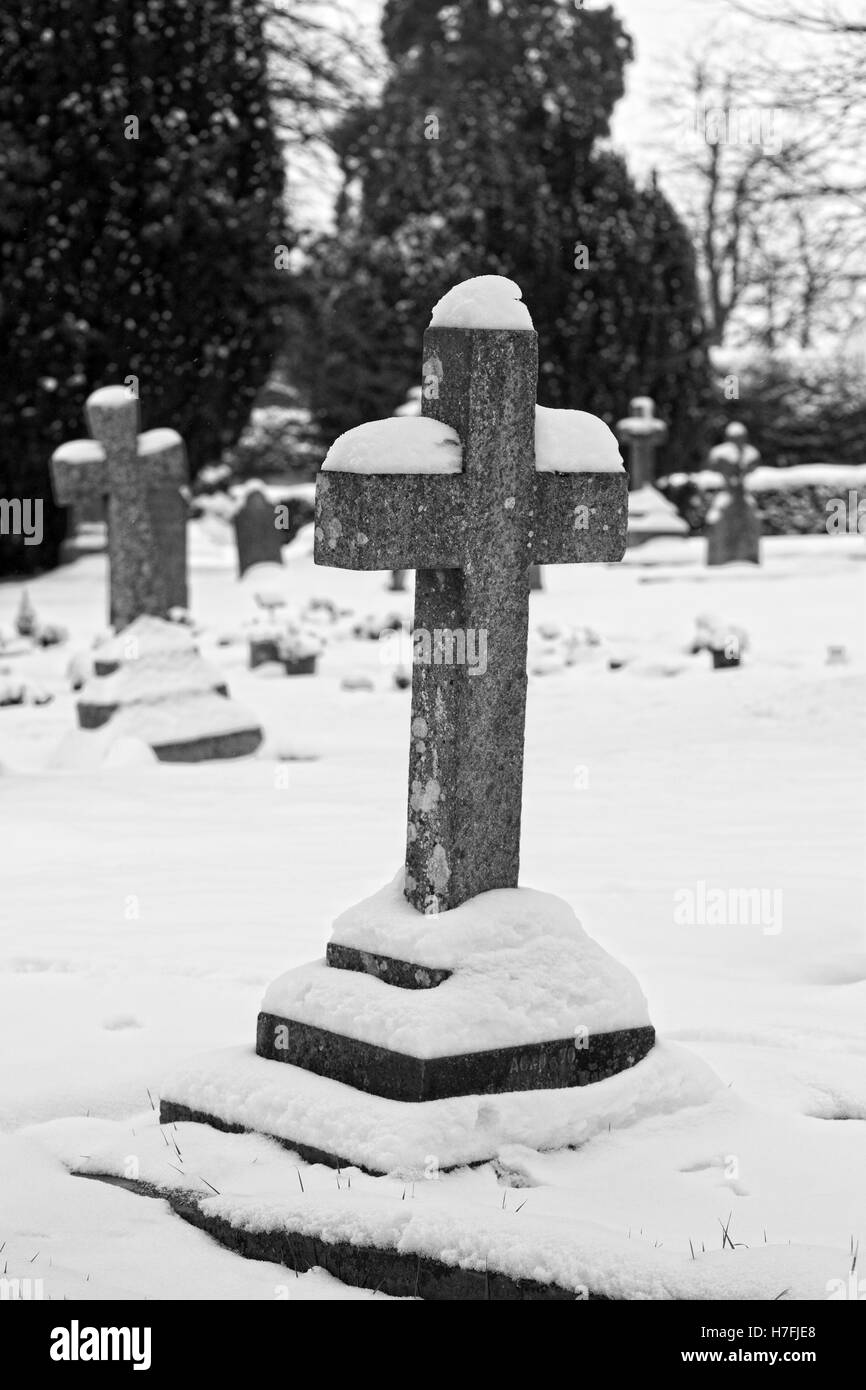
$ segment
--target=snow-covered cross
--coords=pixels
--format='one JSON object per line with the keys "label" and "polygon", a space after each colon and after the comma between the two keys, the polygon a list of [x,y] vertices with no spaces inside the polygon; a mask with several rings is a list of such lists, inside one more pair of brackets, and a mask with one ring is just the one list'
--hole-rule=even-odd
{"label": "snow-covered cross", "polygon": [[522,790],[530,565],[621,560],[626,545],[627,482],[615,437],[601,420],[582,412],[536,408],[537,337],[517,286],[502,277],[484,276],[457,286],[437,304],[424,339],[423,415],[374,421],[342,435],[330,452],[317,481],[315,562],[346,569],[416,569],[414,649],[405,894],[421,912],[445,911],[488,889],[517,886]]}
{"label": "snow-covered cross", "polygon": [[636,491],[647,485],[654,484],[656,473],[655,455],[658,449],[666,440],[668,432],[666,424],[655,416],[655,404],[651,397],[641,396],[631,399],[629,407],[631,414],[617,423],[616,430],[618,437],[629,446],[629,483],[631,490]]}
{"label": "snow-covered cross", "polygon": [[54,496],[60,506],[107,499],[110,622],[118,631],[143,613],[165,616],[172,607],[187,607],[186,553],[186,504],[181,490],[187,480],[187,462],[182,438],[173,429],[155,429],[139,434],[139,404],[137,396],[125,386],[107,386],[92,393],[86,401],[86,419],[92,438],[70,441],[57,448],[50,461]]}

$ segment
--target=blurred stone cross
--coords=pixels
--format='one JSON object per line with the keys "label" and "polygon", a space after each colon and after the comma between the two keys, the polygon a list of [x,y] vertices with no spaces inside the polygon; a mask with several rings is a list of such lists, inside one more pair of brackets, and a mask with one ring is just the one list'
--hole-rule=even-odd
{"label": "blurred stone cross", "polygon": [[[438,304],[423,343],[423,361],[439,360],[435,391],[423,392],[423,417],[385,420],[350,431],[336,442],[317,480],[315,561],[323,565],[362,570],[416,569],[405,895],[422,912],[445,911],[488,889],[517,886],[523,766],[530,565],[620,560],[627,540],[627,482],[615,440],[603,422],[577,411],[536,410],[538,340],[525,305],[512,302],[510,310],[467,315],[460,285]],[[564,459],[565,417],[573,417],[578,456]],[[453,467],[425,467],[423,455],[448,457],[450,439]],[[417,467],[398,456],[416,445]]]}
{"label": "blurred stone cross", "polygon": [[655,416],[655,403],[650,397],[640,396],[630,400],[630,415],[617,423],[616,432],[621,441],[628,446],[629,453],[628,468],[630,489],[635,491],[646,485],[654,485],[656,473],[655,457],[657,450],[667,439],[667,425]]}
{"label": "blurred stone cross", "polygon": [[173,607],[187,607],[186,523],[188,510],[182,490],[187,481],[187,464],[183,440],[173,429],[163,428],[139,433],[139,401],[127,386],[108,386],[91,393],[84,409],[91,438],[71,441],[58,447],[50,460],[54,496],[59,505],[73,505],[96,499],[107,499],[109,578],[109,621],[118,631],[144,613],[165,617]]}

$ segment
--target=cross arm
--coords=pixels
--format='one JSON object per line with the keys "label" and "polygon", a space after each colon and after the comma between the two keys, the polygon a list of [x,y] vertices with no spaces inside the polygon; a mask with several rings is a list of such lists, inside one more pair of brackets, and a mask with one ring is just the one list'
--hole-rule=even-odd
{"label": "cross arm", "polygon": [[108,492],[108,476],[105,450],[98,441],[90,439],[80,439],[67,442],[56,449],[50,459],[50,471],[54,497],[59,506],[68,506],[105,496]]}
{"label": "cross arm", "polygon": [[576,472],[572,473],[540,473],[536,474],[532,548],[532,558],[537,564],[621,561],[626,549],[628,517],[628,481],[625,472]]}
{"label": "cross arm", "polygon": [[455,569],[462,565],[466,485],[463,474],[358,474],[331,470],[320,472],[317,479],[314,558],[317,564],[340,568],[366,570],[397,569]]}
{"label": "cross arm", "polygon": [[185,447],[182,438],[175,430],[168,428],[159,428],[143,432],[138,436],[136,446],[137,460],[146,466],[147,483],[150,488],[181,486],[188,481],[188,472]]}

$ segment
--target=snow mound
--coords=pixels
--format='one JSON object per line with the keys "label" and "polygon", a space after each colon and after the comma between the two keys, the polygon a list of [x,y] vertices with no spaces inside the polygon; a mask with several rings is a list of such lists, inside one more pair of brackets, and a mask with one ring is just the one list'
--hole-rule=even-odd
{"label": "snow mound", "polygon": [[219,690],[224,684],[222,673],[201,658],[196,649],[180,649],[170,651],[160,651],[125,663],[112,673],[90,679],[80,692],[80,702],[87,705],[112,706],[141,702],[152,702],[179,696]]}
{"label": "snow mound", "polygon": [[688,531],[688,526],[671,502],[666,498],[651,484],[647,484],[628,495],[629,514],[628,526],[630,534],[665,535],[685,535]]}
{"label": "snow mound", "polygon": [[137,405],[137,398],[126,385],[112,385],[99,388],[88,396],[85,408],[112,409],[128,408],[131,403]]}
{"label": "snow mound", "polygon": [[437,916],[420,915],[403,897],[400,873],[391,884],[336,920],[333,942],[433,968],[448,968],[454,972],[435,989],[394,989],[371,974],[329,968],[322,960],[295,968],[274,981],[265,994],[262,1010],[414,1056],[428,1058],[571,1038],[580,1030],[593,1034],[649,1025],[647,1002],[634,976],[585,933],[568,904],[552,895],[528,889],[496,889]]}
{"label": "snow mound", "polygon": [[494,275],[483,275],[466,280],[453,287],[434,305],[429,326],[434,328],[533,330],[533,323],[528,308],[522,301],[522,291],[515,282],[505,277]]}
{"label": "snow mound", "polygon": [[364,474],[458,474],[462,467],[462,447],[456,431],[439,421],[421,416],[389,417],[368,423],[346,432],[333,443],[322,465],[322,470]]}
{"label": "snow mound", "polygon": [[101,666],[116,665],[164,653],[196,650],[194,640],[188,627],[149,615],[142,615],[116,635],[99,644],[94,651],[94,660]]}
{"label": "snow mound", "polygon": [[157,455],[182,444],[182,438],[175,430],[167,427],[162,427],[143,432],[138,436],[137,445],[137,454],[141,457]]}
{"label": "snow mound", "polygon": [[254,730],[259,727],[257,717],[235,701],[214,694],[204,693],[163,699],[152,703],[137,703],[118,710],[107,726],[115,738],[132,737],[156,748],[168,745],[191,742]]}
{"label": "snow mound", "polygon": [[[485,1161],[508,1145],[526,1145],[535,1150],[581,1145],[598,1136],[687,1108],[709,1104],[723,1087],[709,1066],[680,1047],[659,1044],[632,1068],[590,1086],[448,1098],[412,1104],[370,1094],[288,1064],[259,1058],[250,1047],[227,1048],[191,1059],[160,1087],[162,1097],[249,1129],[330,1152],[382,1172],[396,1170],[408,1176],[423,1174],[432,1153],[442,1169]],[[92,1146],[73,1145],[72,1154],[88,1153],[97,1171],[111,1172],[106,1153],[97,1154]],[[116,1141],[120,1154],[129,1154],[128,1137]]]}
{"label": "snow mound", "polygon": [[764,466],[756,468],[746,481],[747,488],[754,491],[795,489],[807,486],[826,486],[855,488],[866,487],[866,465],[819,464],[794,465],[787,468]]}
{"label": "snow mound", "polygon": [[268,561],[263,561],[249,567],[239,579],[238,584],[241,590],[250,594],[255,601],[263,608],[284,606],[295,590],[294,578],[284,565]]}
{"label": "snow mound", "polygon": [[624,472],[624,465],[616,437],[604,421],[588,412],[536,406],[535,427],[535,465],[538,472]]}
{"label": "snow mound", "polygon": [[102,766],[107,769],[130,769],[153,765],[158,761],[154,752],[143,740],[128,736],[111,740],[102,762]]}
{"label": "snow mound", "polygon": [[52,461],[76,466],[105,462],[105,452],[103,446],[97,441],[89,439],[75,439],[60,445],[54,452],[52,456]]}
{"label": "snow mound", "polygon": [[[746,477],[745,484],[747,490],[757,491],[774,490],[794,490],[807,486],[850,488],[866,487],[866,465],[816,463],[785,467],[759,466]],[[722,473],[713,469],[703,469],[690,473],[680,472],[669,475],[664,481],[670,486],[682,486],[689,483],[703,490],[726,487],[725,479]]]}

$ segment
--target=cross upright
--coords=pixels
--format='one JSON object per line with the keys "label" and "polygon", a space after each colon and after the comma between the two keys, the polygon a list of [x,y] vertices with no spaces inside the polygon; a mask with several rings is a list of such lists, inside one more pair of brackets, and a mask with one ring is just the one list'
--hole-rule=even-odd
{"label": "cross upright", "polygon": [[638,396],[629,401],[630,415],[617,423],[616,430],[618,437],[629,446],[629,487],[635,491],[645,485],[654,483],[656,473],[655,456],[658,449],[665,441],[668,433],[666,424],[655,416],[655,403],[649,396]]}
{"label": "cross upright", "polygon": [[182,438],[172,429],[155,429],[139,434],[139,404],[137,396],[124,385],[100,388],[88,397],[85,409],[91,438],[67,442],[56,449],[50,461],[54,494],[59,505],[70,505],[96,499],[107,499],[110,622],[118,631],[143,613],[165,616],[171,608],[187,606],[186,551],[186,504],[181,490],[187,480],[186,456]]}
{"label": "cross upright", "polygon": [[[518,885],[530,565],[620,560],[626,548],[627,480],[624,472],[537,471],[535,456],[537,337],[531,326],[525,329],[434,327],[424,334],[423,362],[439,359],[436,390],[424,394],[423,412],[455,430],[462,444],[462,471],[451,475],[320,472],[317,483],[315,561],[344,569],[416,569],[414,629],[433,636],[433,660],[415,660],[413,670],[405,895],[420,912],[445,911],[486,890]],[[454,636],[486,633],[486,671],[453,661]]]}

